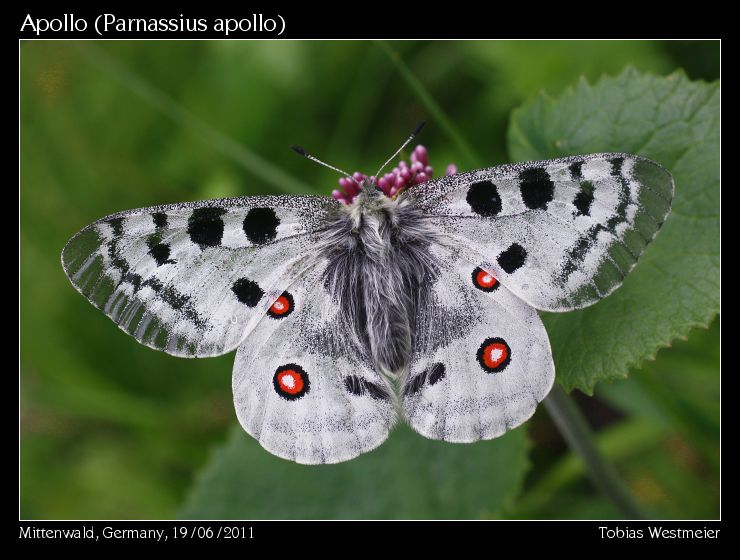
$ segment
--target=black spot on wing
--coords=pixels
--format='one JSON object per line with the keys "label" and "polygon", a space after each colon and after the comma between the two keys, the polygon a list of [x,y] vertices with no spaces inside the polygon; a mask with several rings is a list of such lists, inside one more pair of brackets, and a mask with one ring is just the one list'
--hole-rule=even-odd
{"label": "black spot on wing", "polygon": [[108,220],[107,223],[112,227],[114,237],[118,238],[123,235],[123,217],[113,218]]}
{"label": "black spot on wing", "polygon": [[618,156],[608,160],[612,167],[611,173],[613,176],[617,176],[621,175],[622,168],[624,161],[624,157]]}
{"label": "black spot on wing", "polygon": [[522,266],[526,260],[527,254],[526,250],[521,245],[514,243],[499,255],[497,259],[498,264],[502,267],[505,272],[511,274]]}
{"label": "black spot on wing", "polygon": [[358,396],[363,394],[363,386],[362,381],[359,377],[355,376],[347,376],[344,381],[346,390],[350,393]]}
{"label": "black spot on wing", "polygon": [[426,369],[423,372],[415,376],[408,381],[404,389],[404,395],[409,395],[414,394],[421,390],[424,385],[426,381]]}
{"label": "black spot on wing", "polygon": [[626,221],[626,210],[630,200],[629,186],[627,180],[622,171],[624,161],[624,157],[616,157],[609,160],[612,167],[611,174],[619,183],[620,187],[618,193],[618,198],[619,202],[615,211],[615,215],[607,221],[607,227],[613,234],[617,225]]}
{"label": "black spot on wing", "polygon": [[156,262],[159,267],[165,264],[173,264],[176,262],[170,259],[170,246],[167,244],[161,243],[151,244],[149,250],[149,254]]}
{"label": "black spot on wing", "polygon": [[152,217],[155,228],[159,230],[167,227],[168,219],[167,214],[162,212],[157,212],[152,214]]}
{"label": "black spot on wing", "polygon": [[381,386],[365,380],[365,386],[366,390],[370,396],[374,399],[379,400],[387,400],[389,397],[388,393]]}
{"label": "black spot on wing", "polygon": [[138,292],[142,287],[144,285],[143,280],[141,276],[135,273],[129,273],[124,276],[123,280],[131,284],[134,289],[134,293]]}
{"label": "black spot on wing", "polygon": [[474,183],[469,188],[466,196],[466,200],[475,213],[484,217],[491,217],[500,213],[502,208],[502,202],[496,186],[489,180]]}
{"label": "black spot on wing", "polygon": [[573,203],[577,210],[577,215],[589,216],[591,206],[594,200],[594,188],[592,183],[588,181],[584,181],[580,183],[581,190],[576,195],[573,201]]}
{"label": "black spot on wing", "polygon": [[160,227],[156,232],[148,236],[146,242],[149,249],[148,254],[154,259],[158,266],[161,266],[165,264],[173,264],[177,261],[170,259],[171,247],[166,243],[162,243],[162,238],[163,232]]}
{"label": "black spot on wing", "polygon": [[114,237],[107,245],[107,251],[110,261],[111,266],[118,270],[121,274],[123,278],[129,271],[129,265],[125,258],[120,253],[118,249],[118,238]]}
{"label": "black spot on wing", "polygon": [[263,297],[264,292],[257,283],[245,277],[236,280],[232,286],[232,291],[240,302],[249,307],[255,307]]}
{"label": "black spot on wing", "polygon": [[262,244],[274,240],[277,236],[277,227],[281,223],[275,212],[272,208],[262,208],[252,208],[247,214],[243,222],[243,229],[248,239],[255,244]]}
{"label": "black spot on wing", "polygon": [[214,247],[220,245],[223,236],[224,228],[224,223],[222,217],[226,212],[224,208],[210,207],[203,207],[194,209],[188,220],[188,224],[187,231],[193,243],[197,244],[202,247]]}
{"label": "black spot on wing", "polygon": [[385,389],[378,385],[360,377],[352,375],[345,378],[345,387],[348,392],[355,395],[360,396],[367,394],[372,398],[378,400],[387,400],[389,396]]}
{"label": "black spot on wing", "polygon": [[519,175],[521,196],[524,203],[529,209],[546,209],[549,202],[553,199],[555,186],[548,173],[544,168],[537,167],[522,170]]}
{"label": "black spot on wing", "polygon": [[429,368],[428,373],[428,379],[429,385],[434,385],[440,381],[445,377],[445,368],[444,364],[438,362],[434,364]]}
{"label": "black spot on wing", "polygon": [[444,364],[440,362],[436,362],[416,376],[415,376],[408,381],[404,389],[404,395],[406,396],[417,393],[425,384],[434,385],[439,382],[444,378],[446,373]]}
{"label": "black spot on wing", "polygon": [[582,173],[582,169],[583,161],[577,161],[569,164],[569,169],[571,176],[572,180],[579,182],[583,179]]}

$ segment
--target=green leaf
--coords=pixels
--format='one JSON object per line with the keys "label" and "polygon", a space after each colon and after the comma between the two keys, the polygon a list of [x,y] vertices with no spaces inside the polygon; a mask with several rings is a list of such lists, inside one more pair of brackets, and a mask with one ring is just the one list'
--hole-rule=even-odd
{"label": "green leaf", "polygon": [[598,304],[586,309],[565,314],[543,314],[551,338],[558,380],[566,390],[577,388],[591,395],[596,382],[626,377],[629,368],[650,357],[677,337],[685,337],[693,326],[706,326],[719,310],[719,83],[690,82],[681,72],[662,77],[642,74],[630,68],[618,77],[605,77],[592,86],[584,80],[554,100],[543,94],[513,112],[508,134],[509,147],[513,160],[532,160],[595,152],[618,151],[643,155],[665,165],[675,175],[676,191],[672,212],[658,235],[620,289]]}
{"label": "green leaf", "polygon": [[702,457],[704,462],[716,469],[719,475],[720,391],[720,336],[719,321],[715,319],[709,330],[696,329],[691,332],[688,341],[678,340],[668,349],[660,352],[656,361],[645,363],[641,369],[633,374],[628,382],[600,385],[596,392],[597,397],[604,399],[612,406],[632,416],[644,417],[661,426],[674,428]]}
{"label": "green leaf", "polygon": [[[719,321],[715,319],[708,330],[698,328],[691,331],[687,341],[680,340],[659,352],[655,361],[646,363],[638,370],[632,370],[629,379],[620,383],[599,384],[595,396],[621,413],[612,423],[598,429],[595,434],[599,448],[609,462],[617,467],[641,505],[652,518],[716,518],[719,514],[719,370]],[[546,517],[573,518],[619,518],[620,513],[589,484],[585,484],[586,474],[583,462],[575,454],[563,454],[523,492],[508,516],[518,518]]]}
{"label": "green leaf", "polygon": [[351,461],[335,465],[305,466],[286,461],[271,455],[239,428],[235,428],[225,445],[217,450],[192,492],[181,513],[182,518],[208,519],[253,518],[271,519],[458,518],[485,518],[495,516],[520,490],[527,465],[527,440],[521,427],[497,439],[474,444],[458,445],[424,439],[406,427],[397,428],[380,448]]}

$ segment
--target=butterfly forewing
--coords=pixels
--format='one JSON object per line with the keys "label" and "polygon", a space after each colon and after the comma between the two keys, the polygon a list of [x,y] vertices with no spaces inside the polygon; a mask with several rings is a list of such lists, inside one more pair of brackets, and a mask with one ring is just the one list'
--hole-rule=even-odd
{"label": "butterfly forewing", "polygon": [[120,213],[102,219],[84,229],[69,241],[62,254],[63,267],[76,288],[123,329],[144,344],[177,356],[213,356],[233,350],[282,292],[283,286],[299,276],[308,265],[313,232],[322,225],[322,216],[336,203],[322,197],[247,197],[154,207]]}
{"label": "butterfly forewing", "polygon": [[673,196],[672,176],[659,164],[638,156],[616,153],[609,153],[507,165],[458,174],[413,187],[408,194],[409,199],[429,216],[434,225],[458,243],[461,248],[475,250],[481,263],[519,297],[539,309],[561,311],[587,306],[604,297],[620,285],[647,245],[654,237],[668,214]]}

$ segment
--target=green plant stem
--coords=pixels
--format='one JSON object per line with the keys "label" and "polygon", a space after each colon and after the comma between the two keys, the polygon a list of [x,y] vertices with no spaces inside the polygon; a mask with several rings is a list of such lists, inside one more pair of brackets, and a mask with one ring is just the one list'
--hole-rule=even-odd
{"label": "green plant stem", "polygon": [[548,396],[543,402],[551,417],[571,449],[583,462],[590,479],[612,502],[619,511],[628,519],[646,519],[647,517],[626,486],[613,466],[605,458],[597,447],[594,436],[584,417],[566,393],[556,384]]}
{"label": "green plant stem", "polygon": [[[648,452],[665,439],[668,430],[664,427],[646,420],[632,418],[607,428],[594,435],[598,445],[609,462],[614,463]],[[575,453],[567,453],[551,466],[517,501],[513,509],[513,518],[524,519],[538,516],[547,508],[554,495],[583,477],[586,473],[584,462]]]}

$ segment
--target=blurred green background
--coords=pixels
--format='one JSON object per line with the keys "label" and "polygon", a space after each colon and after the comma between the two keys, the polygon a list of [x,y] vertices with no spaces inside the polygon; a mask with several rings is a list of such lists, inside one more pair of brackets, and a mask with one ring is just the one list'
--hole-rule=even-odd
{"label": "blurred green background", "polygon": [[[207,360],[181,360],[140,346],[74,291],[60,268],[60,251],[69,237],[95,219],[120,210],[170,202],[278,192],[330,194],[337,177],[289,152],[294,142],[344,169],[372,171],[428,112],[382,46],[369,42],[318,41],[88,42],[24,41],[21,45],[21,339],[21,518],[172,518],[181,512],[190,488],[236,421],[230,394],[233,355]],[[644,506],[658,518],[715,518],[719,511],[719,330],[717,320],[709,330],[697,329],[624,381],[599,386],[595,397],[576,397],[596,431],[599,443]],[[590,81],[628,66],[662,75],[682,67],[691,79],[719,79],[719,42],[444,41],[388,43],[473,147],[493,164],[507,162],[506,131],[510,111],[542,89],[556,95],[583,75]],[[530,441],[528,476],[502,516],[544,518],[619,517],[611,504],[593,488],[542,408],[527,426]],[[438,171],[451,161],[466,169],[466,160],[438,122],[431,120],[422,138]]]}

